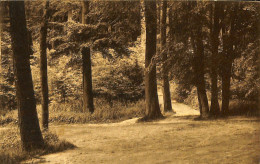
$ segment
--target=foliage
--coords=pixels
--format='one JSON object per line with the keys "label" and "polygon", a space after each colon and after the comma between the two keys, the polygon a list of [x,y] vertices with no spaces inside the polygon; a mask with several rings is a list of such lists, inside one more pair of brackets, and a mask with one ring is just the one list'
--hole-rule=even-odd
{"label": "foliage", "polygon": [[20,163],[21,161],[29,159],[38,155],[45,155],[50,153],[59,152],[64,150],[71,149],[75,147],[74,145],[64,140],[60,140],[57,135],[50,132],[43,132],[44,142],[45,140],[45,146],[44,148],[39,150],[35,150],[29,153],[22,150],[22,148],[19,133],[17,129],[13,128],[9,130],[5,130],[5,133],[1,133],[0,136],[3,142],[0,146],[1,146],[0,153],[0,163]]}
{"label": "foliage", "polygon": [[[138,64],[138,60],[132,57],[125,57],[115,60],[110,63],[105,61],[100,58],[95,64],[97,67],[94,66],[93,71],[93,83],[94,93],[98,96],[106,98],[109,101],[113,99],[118,100],[125,102],[130,101],[136,101],[144,97],[144,93],[143,72],[143,68]],[[106,63],[103,67],[101,63]]]}
{"label": "foliage", "polygon": [[172,98],[178,102],[183,103],[185,99],[187,99],[191,92],[191,88],[190,85],[184,86],[186,85],[180,84],[178,84],[174,83],[174,87],[172,91]]}
{"label": "foliage", "polygon": [[[230,29],[230,21],[236,5],[238,5],[238,9],[234,19],[235,19],[235,31],[232,35],[233,40],[225,43],[225,45],[222,38],[226,36],[219,35],[219,40],[220,44],[219,49],[219,55],[215,63],[218,69],[218,74],[220,75],[225,62],[224,61],[231,56],[234,61],[232,72],[231,90],[232,98],[247,99],[257,101],[258,98],[259,82],[258,68],[259,62],[258,56],[259,52],[259,39],[257,39],[257,22],[259,22],[259,15],[258,11],[260,6],[255,3],[242,2],[238,3],[230,2],[220,2],[223,8],[224,13],[221,24],[226,26],[226,28]],[[196,35],[195,27],[202,26],[203,34],[204,52],[206,57],[205,62],[205,68],[206,88],[209,89],[208,85],[210,84],[209,77],[209,71],[211,66],[210,62],[208,62],[211,55],[210,30],[211,26],[210,22],[212,18],[210,17],[211,5],[217,2],[171,2],[170,4],[168,42],[168,46],[163,50],[168,52],[169,56],[168,61],[165,63],[169,70],[172,79],[179,84],[181,92],[183,86],[194,85],[194,73],[192,68],[193,56],[192,44],[191,40],[194,35]],[[234,42],[233,54],[226,54],[223,47]],[[196,20],[195,14],[199,15],[201,19],[200,22]]]}
{"label": "foliage", "polygon": [[[53,14],[54,17],[61,15],[65,15],[69,12],[73,11],[74,15],[76,18],[72,21],[61,20],[61,22],[54,22],[51,24],[52,28],[60,30],[52,30],[50,34],[51,37],[50,42],[54,43],[58,43],[58,45],[53,53],[54,57],[58,54],[73,54],[77,55],[77,51],[78,53],[82,47],[89,46],[94,50],[102,52],[104,56],[111,56],[110,49],[113,49],[116,56],[129,55],[129,51],[127,47],[136,40],[137,37],[140,33],[140,20],[138,7],[140,3],[134,2],[90,2],[90,11],[87,16],[90,20],[88,25],[84,25],[80,23],[81,16],[80,18],[81,7],[79,2],[69,1],[65,1],[63,5],[58,4],[54,2],[53,7],[57,8]],[[77,6],[77,8],[70,7],[73,6]],[[69,7],[64,7],[64,5],[69,6]],[[132,8],[128,6],[134,6]]]}
{"label": "foliage", "polygon": [[[13,109],[16,107],[15,94],[14,78],[11,55],[12,55],[11,48],[11,39],[9,33],[5,31],[3,31],[1,35],[1,63],[0,70],[1,68],[0,77],[0,109],[5,109],[5,108],[9,109]],[[3,30],[6,30],[4,27]]]}
{"label": "foliage", "polygon": [[[49,120],[52,123],[100,123],[117,122],[137,117],[142,117],[145,113],[145,104],[143,100],[139,100],[139,101],[126,104],[123,102],[113,100],[113,108],[110,104],[106,99],[98,98],[94,100],[94,104],[96,108],[95,112],[93,114],[82,112],[82,100],[75,100],[70,102],[60,103],[54,102],[50,104],[49,111],[50,111]],[[6,113],[0,116],[0,126],[9,124],[14,125],[18,125],[18,115],[17,111],[6,111]],[[39,120],[41,120],[42,115],[39,104],[37,107]]]}
{"label": "foliage", "polygon": [[259,73],[259,60],[258,53],[259,55],[259,50],[255,50],[252,55],[242,56],[242,57],[235,60],[234,62],[233,77],[232,82],[237,85],[232,85],[231,90],[233,97],[233,98],[240,99],[259,101],[259,98],[258,100],[260,85],[259,87],[260,82]]}

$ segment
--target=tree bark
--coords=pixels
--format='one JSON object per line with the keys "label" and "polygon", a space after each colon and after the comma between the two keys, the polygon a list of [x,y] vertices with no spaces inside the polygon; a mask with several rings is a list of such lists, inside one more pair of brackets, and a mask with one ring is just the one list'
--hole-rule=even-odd
{"label": "tree bark", "polygon": [[92,78],[91,65],[90,48],[86,47],[84,48],[82,48],[83,66],[83,107],[84,111],[87,111],[93,113],[94,111],[93,99],[92,86]]}
{"label": "tree bark", "polygon": [[[156,70],[156,65],[152,63],[152,58],[155,56],[156,52],[156,44],[157,24],[156,5],[156,1],[145,1],[145,11],[146,31],[146,39],[145,60],[145,69],[146,67],[145,76],[145,92],[146,110],[146,114],[145,119],[154,119],[158,118],[162,116],[159,105],[158,95],[157,91]],[[151,68],[152,69],[149,69],[149,65]],[[151,66],[150,65],[151,63],[153,65]]]}
{"label": "tree bark", "polygon": [[[0,1],[0,41],[1,43],[2,31],[3,17],[3,2]],[[2,54],[1,50],[2,52],[1,45],[0,43],[0,84],[2,84],[2,71],[3,73],[2,68]]]}
{"label": "tree bark", "polygon": [[[171,112],[172,110],[171,97],[170,92],[170,88],[168,76],[168,72],[165,66],[165,64],[163,64],[162,72],[163,84],[163,94],[164,108],[164,112]],[[162,61],[163,63],[166,62],[167,58],[167,54],[164,49],[166,45],[166,19],[167,5],[167,1],[163,1],[162,7],[161,24],[161,31],[160,29],[161,35],[161,45]]]}
{"label": "tree bark", "polygon": [[230,84],[231,74],[232,62],[231,60],[227,60],[227,63],[226,61],[224,68],[223,66],[222,79],[222,108],[221,110],[223,115],[227,115],[229,111],[229,107],[230,91]]}
{"label": "tree bark", "polygon": [[34,94],[32,78],[30,66],[28,47],[28,43],[26,22],[25,16],[24,1],[10,1],[9,4],[10,24],[10,28],[12,43],[13,58],[14,70],[15,78],[16,94],[18,105],[18,111],[19,125],[22,144],[23,148],[28,151],[33,149],[42,147],[44,143],[43,140],[39,125],[39,121],[37,115],[36,106],[36,102]]}
{"label": "tree bark", "polygon": [[47,37],[47,30],[49,14],[49,1],[47,0],[45,6],[45,11],[43,17],[43,21],[41,25],[40,34],[40,68],[41,86],[41,95],[42,115],[42,125],[44,129],[48,129],[48,124],[49,112],[48,105],[49,101],[48,92],[48,84],[47,65],[47,51],[46,53],[47,47],[46,39]]}
{"label": "tree bark", "polygon": [[220,30],[219,20],[220,18],[219,16],[221,7],[219,2],[214,2],[214,14],[213,25],[211,29],[211,50],[212,54],[211,59],[211,100],[210,114],[213,116],[215,116],[219,115],[220,111],[218,100],[218,88],[217,84],[218,80],[217,70],[218,64],[218,54],[219,38],[218,38]]}
{"label": "tree bark", "polygon": [[201,27],[198,27],[197,31],[197,35],[195,38],[197,39],[193,39],[192,37],[192,44],[194,51],[195,54],[193,66],[195,75],[195,84],[197,88],[198,100],[200,108],[200,117],[203,118],[207,118],[209,115],[209,109],[208,100],[205,87],[204,66],[204,60],[205,62],[204,55],[204,48],[202,38],[202,31]]}
{"label": "tree bark", "polygon": [[234,11],[232,11],[230,21],[230,27],[229,34],[227,34],[227,31],[225,26],[224,24],[222,28],[223,34],[223,51],[224,51],[222,70],[221,77],[222,75],[222,104],[221,111],[222,115],[228,115],[229,111],[229,107],[230,91],[230,84],[232,67],[233,59],[234,61],[235,52],[233,47],[235,46],[235,37],[234,39],[235,31],[235,19],[237,12],[238,8],[238,4],[235,4],[234,9]]}
{"label": "tree bark", "polygon": [[202,113],[202,105],[199,92],[197,90],[197,95],[199,107],[200,113]]}
{"label": "tree bark", "polygon": [[201,39],[199,38],[197,38],[197,57],[195,57],[195,63],[196,61],[195,69],[195,73],[197,76],[197,90],[200,101],[201,107],[201,117],[203,118],[207,118],[209,114],[208,98],[207,98],[205,86],[204,69],[204,52],[203,43]]}
{"label": "tree bark", "polygon": [[[93,113],[94,111],[93,97],[92,84],[92,76],[91,59],[91,55],[90,48],[88,47],[83,47],[81,53],[82,51],[83,69],[83,111]],[[89,10],[89,1],[83,1],[82,4],[82,23],[84,24],[88,24],[89,22],[88,16]]]}

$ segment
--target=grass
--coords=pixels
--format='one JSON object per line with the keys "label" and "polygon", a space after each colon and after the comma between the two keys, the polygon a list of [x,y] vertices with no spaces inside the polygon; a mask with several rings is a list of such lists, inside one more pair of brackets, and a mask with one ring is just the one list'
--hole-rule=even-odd
{"label": "grass", "polygon": [[192,120],[195,116],[184,117],[180,116],[174,116],[153,122],[149,122],[134,124],[115,124],[103,126],[99,125],[91,126],[87,124],[80,124],[75,125],[65,124],[52,127],[58,135],[71,141],[79,147],[77,149],[43,157],[42,158],[50,163],[89,163],[93,164],[108,163],[163,163],[184,164],[192,163],[228,164],[255,164],[259,163],[260,151],[259,132],[259,119],[250,117],[240,116],[231,117],[224,119],[197,121]]}
{"label": "grass", "polygon": [[[229,105],[229,111],[228,115],[231,116],[260,116],[260,110],[258,102],[254,101],[246,100],[232,99],[234,100],[230,100]],[[199,109],[198,100],[196,96],[192,97],[193,96],[189,96],[184,102],[185,104],[189,105],[194,108],[197,109]],[[222,102],[221,104],[221,100],[219,100],[219,105],[221,109]],[[209,107],[210,105],[210,100],[209,102]]]}
{"label": "grass", "polygon": [[75,146],[72,144],[64,140],[59,140],[56,134],[51,133],[46,131],[43,134],[45,145],[43,149],[41,149],[35,150],[31,152],[27,152],[22,150],[21,142],[18,130],[17,128],[11,128],[2,133],[0,133],[0,139],[1,137],[0,144],[0,163],[7,164],[18,163],[24,160],[30,159],[30,158],[38,156],[61,151],[74,148]]}
{"label": "grass", "polygon": [[97,100],[95,104],[96,108],[93,114],[91,114],[87,112],[82,112],[82,105],[78,104],[77,102],[73,104],[74,103],[70,104],[69,103],[65,104],[53,104],[49,107],[51,108],[50,115],[50,122],[54,122],[75,123],[105,123],[122,121],[128,119],[130,119],[134,117],[140,117],[144,115],[145,110],[145,106],[144,101],[139,101],[135,103],[131,103],[127,105],[125,105],[119,102],[114,102],[112,107],[107,103],[106,102],[101,100]]}
{"label": "grass", "polygon": [[[143,117],[145,113],[145,103],[143,99],[137,102],[125,104],[117,101],[114,101],[112,106],[103,99],[96,99],[95,102],[95,110],[93,114],[86,112],[82,112],[82,104],[80,101],[76,101],[68,103],[51,103],[49,107],[49,122],[54,123],[102,123],[117,122],[136,117]],[[10,124],[17,124],[18,120],[17,119],[18,116],[17,111],[10,111],[0,116],[0,126]],[[41,121],[41,106],[37,106],[38,116]]]}
{"label": "grass", "polygon": [[242,100],[232,100],[229,105],[230,110],[229,111],[229,115],[233,115],[231,116],[238,115],[255,116],[260,116],[260,112],[259,105],[258,103],[254,101]]}

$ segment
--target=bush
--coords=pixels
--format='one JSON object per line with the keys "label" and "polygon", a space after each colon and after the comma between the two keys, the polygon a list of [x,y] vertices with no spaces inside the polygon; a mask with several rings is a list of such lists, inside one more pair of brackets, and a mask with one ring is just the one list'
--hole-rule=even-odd
{"label": "bush", "polygon": [[13,128],[11,129],[5,130],[5,133],[1,133],[0,136],[3,142],[1,143],[0,144],[1,147],[0,152],[0,163],[4,163],[2,164],[9,163],[19,163],[24,160],[29,159],[37,155],[43,155],[47,154],[61,151],[73,148],[75,147],[74,145],[68,142],[63,140],[59,140],[57,135],[54,134],[49,132],[43,132],[44,141],[45,145],[43,149],[33,150],[35,151],[30,152],[26,152],[22,150],[21,142],[19,134],[18,129]]}
{"label": "bush", "polygon": [[[136,59],[126,58],[118,59],[113,62],[107,63],[111,66],[105,66],[93,67],[93,86],[94,92],[97,97],[101,97],[107,99],[108,102],[112,102],[110,101],[113,100],[129,103],[127,102],[134,102],[144,98],[144,88],[143,69],[138,63]],[[105,62],[103,58],[98,60]]]}
{"label": "bush", "polygon": [[[102,123],[117,122],[136,117],[143,117],[145,114],[145,104],[144,100],[140,100],[136,102],[126,104],[119,101],[113,101],[113,107],[111,107],[109,103],[104,99],[94,99],[95,109],[93,115],[87,112],[83,113],[82,101],[78,100],[73,101],[64,103],[56,103],[54,102],[50,104],[49,109],[49,122],[58,123]],[[13,124],[18,124],[18,113],[16,109],[12,111],[7,111],[0,116],[0,125]],[[42,113],[40,104],[37,106],[39,121],[41,122]]]}
{"label": "bush", "polygon": [[255,101],[241,100],[231,100],[229,106],[229,115],[238,115],[255,116],[260,116],[259,104]]}
{"label": "bush", "polygon": [[171,96],[172,94],[172,98],[178,102],[183,103],[188,97],[191,93],[191,87],[187,85],[181,84],[175,84],[175,86],[174,91],[173,89]]}
{"label": "bush", "polygon": [[[93,114],[87,113],[83,113],[82,109],[82,101],[75,101],[72,103],[67,103],[57,104],[55,103],[51,104],[50,109],[50,122],[54,122],[75,123],[102,123],[124,121],[122,120],[130,119],[134,117],[140,117],[144,116],[145,112],[145,104],[143,100],[133,103],[129,103],[127,106],[123,103],[119,101],[113,101],[113,107],[111,107],[109,103],[104,99],[95,99],[94,104],[95,102],[95,110]],[[39,115],[40,117],[40,112]]]}

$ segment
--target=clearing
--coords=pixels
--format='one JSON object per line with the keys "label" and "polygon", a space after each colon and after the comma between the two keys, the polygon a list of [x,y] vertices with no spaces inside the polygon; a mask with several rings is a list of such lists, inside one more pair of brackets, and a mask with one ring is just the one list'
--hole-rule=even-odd
{"label": "clearing", "polygon": [[173,107],[177,114],[168,114],[166,119],[154,122],[140,123],[136,123],[137,118],[118,123],[104,124],[84,124],[62,125],[51,125],[50,129],[54,132],[61,138],[75,144],[77,148],[63,152],[39,157],[25,162],[26,163],[73,163],[77,164],[94,163],[145,163],[149,164],[154,163],[229,163],[258,163],[260,155],[260,132],[258,127],[259,123],[259,118],[234,117],[227,119],[200,121],[192,120],[200,113],[192,109],[188,106],[180,103],[173,102]]}
{"label": "clearing", "polygon": [[[158,163],[213,163],[228,163],[232,164],[237,163],[249,164],[254,163],[259,163],[260,151],[260,137],[259,118],[235,117],[231,117],[227,119],[196,121],[193,119],[200,113],[188,106],[180,103],[173,102],[173,107],[177,114],[166,113],[166,119],[153,122],[140,123],[136,123],[137,118],[124,121],[119,123],[101,124],[50,124],[50,130],[58,135],[61,139],[65,139],[77,146],[77,148],[53,154],[42,156],[23,162],[24,163],[51,163],[55,164],[72,163],[78,164],[93,163],[130,163],[145,163],[149,164]],[[160,102],[162,102],[162,95],[159,93]],[[3,132],[9,128],[0,128],[0,129]]]}
{"label": "clearing", "polygon": [[238,117],[234,117],[227,120],[201,121],[193,121],[191,116],[182,116],[178,117],[169,115],[167,119],[156,122],[140,123],[134,123],[135,119],[131,121],[126,121],[121,123],[105,124],[93,124],[53,125],[49,128],[58,134],[58,136],[76,145],[77,148],[63,152],[39,157],[35,159],[25,162],[28,163],[36,162],[43,163],[73,163],[77,164],[94,163],[145,163],[149,164],[154,163],[230,163],[259,163],[260,151],[259,136],[260,132],[257,126],[260,124],[258,119]]}

